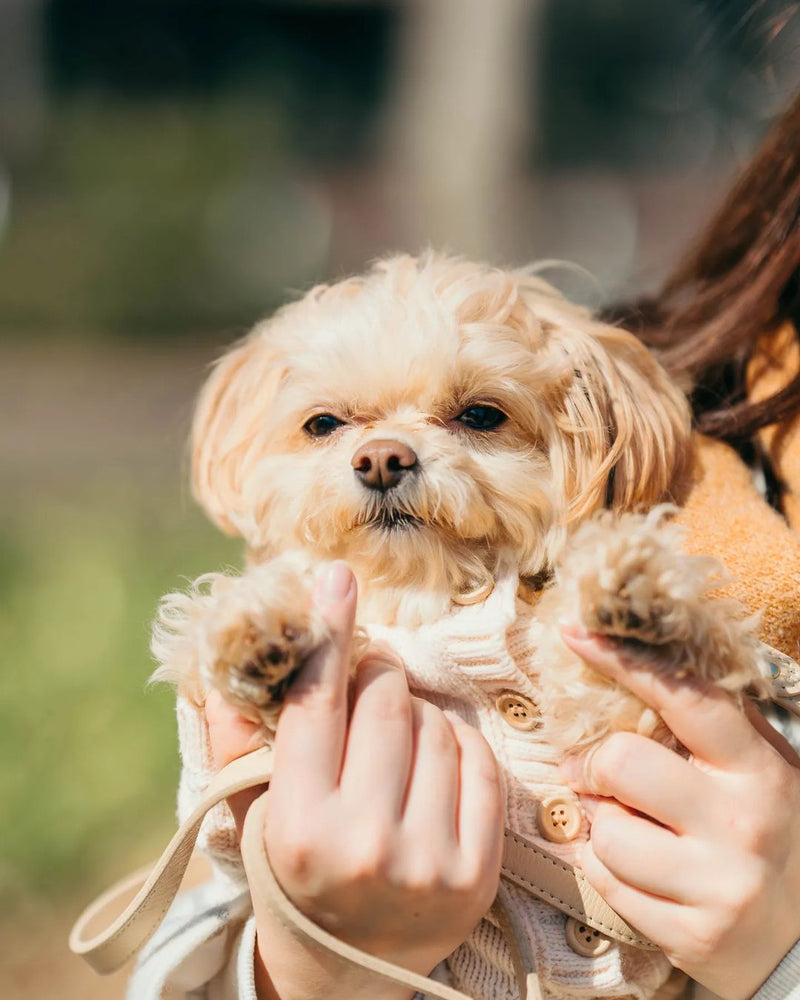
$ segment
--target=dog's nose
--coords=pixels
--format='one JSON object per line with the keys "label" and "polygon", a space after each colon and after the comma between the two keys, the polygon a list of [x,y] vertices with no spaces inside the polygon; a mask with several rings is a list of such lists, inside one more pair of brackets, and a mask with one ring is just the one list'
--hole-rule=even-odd
{"label": "dog's nose", "polygon": [[367,442],[358,449],[352,457],[351,464],[357,476],[367,487],[385,492],[397,485],[405,474],[417,466],[417,457],[413,450],[399,441],[378,439]]}

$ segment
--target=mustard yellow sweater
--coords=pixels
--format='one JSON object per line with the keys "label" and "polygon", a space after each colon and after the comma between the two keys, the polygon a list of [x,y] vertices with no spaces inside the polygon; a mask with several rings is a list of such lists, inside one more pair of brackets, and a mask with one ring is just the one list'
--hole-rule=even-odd
{"label": "mustard yellow sweater", "polygon": [[[768,427],[761,432],[761,444],[777,478],[784,484],[784,508],[786,519],[770,507],[761,496],[747,467],[731,447],[701,436],[697,437],[695,482],[680,517],[688,532],[686,550],[718,556],[734,579],[724,590],[751,610],[761,612],[761,640],[798,660],[800,652],[800,475],[800,413],[786,425]],[[747,372],[751,399],[762,400],[786,384],[800,368],[800,343],[792,327],[782,327],[763,341]]]}

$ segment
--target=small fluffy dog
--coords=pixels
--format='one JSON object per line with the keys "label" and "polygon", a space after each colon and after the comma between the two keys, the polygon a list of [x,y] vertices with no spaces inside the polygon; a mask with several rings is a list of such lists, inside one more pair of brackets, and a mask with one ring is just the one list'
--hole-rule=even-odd
{"label": "small fluffy dog", "polygon": [[[587,628],[634,643],[656,669],[703,676],[736,693],[764,689],[753,625],[739,606],[711,595],[724,576],[715,560],[683,555],[667,501],[679,500],[690,479],[690,413],[684,396],[635,337],[594,320],[533,274],[495,269],[431,253],[418,259],[402,255],[378,263],[366,275],[319,287],[257,327],[218,362],[201,395],[192,432],[195,494],[219,527],[246,540],[249,567],[241,575],[207,574],[186,593],[164,597],[153,641],[158,678],[171,679],[195,706],[214,687],[272,735],[284,693],[296,672],[327,634],[311,599],[315,571],[334,558],[348,561],[360,584],[356,659],[371,638],[390,642],[403,659],[411,691],[456,712],[485,734],[501,766],[508,828],[574,865],[589,827],[557,768],[561,757],[619,729],[638,730],[675,744],[663,723],[634,696],[591,671],[560,641],[559,622],[580,620]],[[665,955],[620,944],[591,958],[569,952],[569,920],[518,886],[500,884],[517,940],[528,941],[549,997],[653,997],[671,972]],[[490,913],[446,960],[446,973],[456,987],[482,998],[515,995],[508,943]],[[236,841],[230,816],[218,818],[221,844]],[[185,760],[188,793],[199,779]]]}
{"label": "small fluffy dog", "polygon": [[218,362],[200,397],[193,430],[194,492],[217,525],[246,542],[249,568],[240,576],[207,574],[189,592],[165,597],[152,644],[160,665],[155,677],[174,681],[189,695],[214,687],[272,733],[284,691],[307,656],[326,636],[310,600],[314,572],[329,559],[345,559],[359,579],[359,636],[384,626],[414,630],[457,614],[462,606],[485,601],[497,582],[513,577],[517,611],[537,624],[533,682],[542,728],[562,752],[582,748],[618,728],[655,732],[658,723],[637,699],[588,670],[559,640],[558,623],[579,620],[592,630],[648,645],[658,668],[694,672],[734,691],[763,687],[751,622],[729,601],[709,599],[722,570],[713,560],[681,554],[665,501],[679,498],[690,476],[690,414],[683,394],[633,335],[599,322],[527,271],[505,271],[431,253],[421,257],[398,256],[379,262],[365,275],[316,288],[257,327]]}

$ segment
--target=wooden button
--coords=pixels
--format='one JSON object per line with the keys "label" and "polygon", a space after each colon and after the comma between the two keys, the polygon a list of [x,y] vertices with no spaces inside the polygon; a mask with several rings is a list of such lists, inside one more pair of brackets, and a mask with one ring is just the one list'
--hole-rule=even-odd
{"label": "wooden button", "polygon": [[469,589],[463,592],[453,595],[451,599],[453,603],[463,606],[467,606],[483,602],[490,596],[494,589],[494,581],[489,580],[487,581],[479,582]]}
{"label": "wooden button", "polygon": [[605,953],[611,946],[611,940],[600,932],[586,924],[574,918],[568,918],[565,927],[565,934],[568,945],[575,953],[584,957],[597,957]]}
{"label": "wooden button", "polygon": [[553,796],[545,799],[538,803],[536,817],[537,825],[542,836],[549,841],[557,843],[563,843],[573,840],[580,831],[582,814],[578,805],[571,799],[561,796]]}
{"label": "wooden button", "polygon": [[540,723],[538,708],[532,700],[514,692],[507,691],[500,694],[496,700],[496,707],[503,716],[506,722],[515,729],[522,731],[532,731],[539,727]]}

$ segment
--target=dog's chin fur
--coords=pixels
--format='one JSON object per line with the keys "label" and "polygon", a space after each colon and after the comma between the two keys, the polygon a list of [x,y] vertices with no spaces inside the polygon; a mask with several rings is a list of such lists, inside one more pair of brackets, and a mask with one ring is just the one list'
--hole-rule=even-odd
{"label": "dog's chin fur", "polygon": [[[267,482],[252,484],[254,517],[246,529],[253,564],[272,558],[291,548],[301,549],[317,561],[344,559],[353,569],[359,582],[360,614],[371,621],[415,625],[441,617],[455,595],[481,587],[494,577],[499,561],[514,551],[514,563],[535,574],[548,562],[562,533],[552,490],[546,489],[549,469],[541,456],[465,456],[463,443],[441,428],[384,427],[381,431],[412,445],[422,468],[414,483],[385,495],[365,490],[353,477],[349,457],[365,434],[359,430],[317,451],[267,460],[263,467],[269,481],[284,483],[276,497]],[[259,495],[274,498],[262,509],[256,499]],[[506,482],[506,494],[498,494],[496,482]]]}
{"label": "dog's chin fur", "polygon": [[[194,492],[213,519],[226,531],[243,536],[253,565],[297,547],[317,559],[347,559],[360,581],[360,611],[376,621],[412,624],[438,617],[457,593],[474,587],[495,574],[498,560],[512,553],[520,575],[535,575],[556,561],[570,527],[607,503],[622,511],[676,497],[687,478],[690,422],[686,400],[635,337],[597,322],[538,278],[429,253],[421,258],[396,257],[380,262],[365,276],[317,288],[258,327],[217,364],[199,400],[193,431]],[[359,447],[375,439],[397,440],[416,454],[419,469],[386,495],[367,490],[353,471],[351,459]],[[465,408],[479,404],[498,407],[509,419],[496,429],[476,432],[457,420]],[[343,423],[329,435],[315,439],[304,428],[310,416],[330,413]]]}

